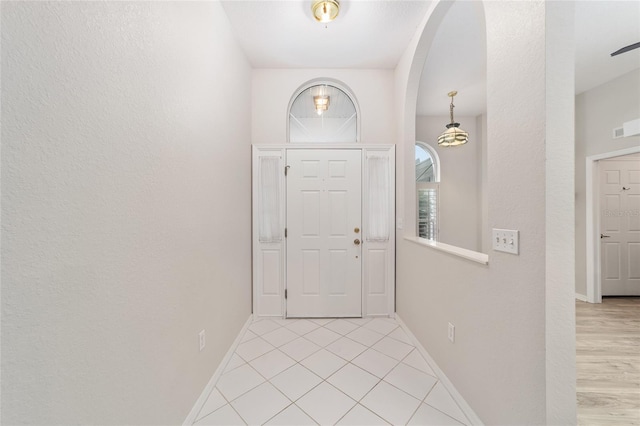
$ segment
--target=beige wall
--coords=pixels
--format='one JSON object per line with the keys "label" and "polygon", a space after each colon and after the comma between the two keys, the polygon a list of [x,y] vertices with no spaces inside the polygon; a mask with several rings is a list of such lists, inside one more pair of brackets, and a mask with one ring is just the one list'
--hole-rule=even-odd
{"label": "beige wall", "polygon": [[[2,424],[181,424],[250,314],[250,66],[232,38],[227,18],[218,2],[2,2]],[[198,331],[206,329],[207,345],[203,353],[198,351]]]}
{"label": "beige wall", "polygon": [[612,138],[613,129],[621,126],[624,122],[640,118],[640,102],[638,96],[640,92],[640,68],[576,96],[575,101],[576,114],[575,119],[575,154],[576,158],[575,183],[576,217],[575,221],[576,243],[576,270],[575,275],[576,293],[586,297],[587,293],[586,284],[586,238],[586,157],[632,147],[640,146],[640,135],[616,139]]}
{"label": "beige wall", "polygon": [[[567,273],[554,259],[573,258],[573,153],[572,134],[563,134],[557,150],[563,173],[553,174],[546,167],[546,142],[557,123],[548,123],[550,115],[571,121],[573,112],[563,101],[572,101],[573,95],[561,89],[557,96],[546,90],[556,86],[573,88],[573,66],[571,54],[564,60],[547,53],[571,41],[572,25],[558,24],[548,16],[573,16],[573,10],[551,11],[548,2],[484,2],[487,33],[487,227],[520,230],[520,252],[518,256],[491,251],[487,266],[408,242],[403,237],[412,235],[408,228],[397,233],[397,311],[479,417],[486,424],[570,424],[575,422],[575,348],[572,334],[574,326],[572,264]],[[396,70],[396,107],[400,114],[397,149],[398,217],[408,223],[413,222],[413,145],[415,141],[415,94],[424,58],[438,25],[447,10],[447,2],[436,2]],[[546,238],[546,227],[557,230],[560,223],[569,223],[568,232],[558,241]],[[456,340],[453,345],[447,338],[447,322],[456,325]],[[551,68],[559,73],[546,75]]]}
{"label": "beige wall", "polygon": [[479,155],[481,167],[479,169],[478,179],[480,195],[480,216],[478,232],[479,232],[479,239],[481,243],[481,252],[488,253],[492,246],[491,235],[491,230],[488,226],[488,199],[487,195],[488,191],[487,182],[487,116],[486,113],[476,117],[476,128],[480,136],[481,143]]}

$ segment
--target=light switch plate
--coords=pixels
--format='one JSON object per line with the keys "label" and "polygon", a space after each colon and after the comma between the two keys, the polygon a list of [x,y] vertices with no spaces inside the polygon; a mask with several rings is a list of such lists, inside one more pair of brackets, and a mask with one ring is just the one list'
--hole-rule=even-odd
{"label": "light switch plate", "polygon": [[519,231],[517,230],[498,229],[494,228],[492,234],[492,246],[493,250],[498,251],[519,255]]}

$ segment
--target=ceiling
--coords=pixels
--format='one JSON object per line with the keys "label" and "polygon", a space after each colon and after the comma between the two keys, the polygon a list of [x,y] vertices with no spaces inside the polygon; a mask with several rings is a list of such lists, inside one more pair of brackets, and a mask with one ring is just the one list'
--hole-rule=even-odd
{"label": "ceiling", "polygon": [[222,4],[228,16],[236,36],[254,68],[373,68],[394,69],[430,5],[430,1],[392,0],[342,0],[339,17],[333,22],[326,25],[316,22],[311,13],[312,0],[222,0]]}
{"label": "ceiling", "polygon": [[456,1],[450,8],[439,27],[434,39],[423,69],[418,94],[417,115],[436,116],[448,116],[450,100],[447,95],[452,90],[459,91],[454,100],[454,116],[475,116],[483,113],[486,109],[486,41],[483,11],[480,3],[468,1]]}
{"label": "ceiling", "polygon": [[[342,0],[340,16],[327,26],[315,22],[311,14],[311,0],[221,0],[240,44],[254,68],[377,68],[394,69],[432,2],[425,0]],[[455,115],[480,115],[486,108],[486,67],[484,19],[478,2],[457,1],[452,6],[439,29],[426,62],[419,93],[418,115],[447,115],[449,100],[447,92],[458,89],[459,94],[455,99]],[[576,93],[581,93],[640,67],[640,49],[611,58],[610,53],[624,46],[640,41],[640,2],[636,1],[575,1],[576,65]],[[451,67],[452,61],[465,66]]]}
{"label": "ceiling", "polygon": [[640,48],[614,57],[609,55],[620,48],[640,41],[640,1],[615,1],[607,0],[605,1],[581,1],[576,3],[576,21],[575,25],[576,33],[576,93],[578,94],[618,77],[640,67]]}

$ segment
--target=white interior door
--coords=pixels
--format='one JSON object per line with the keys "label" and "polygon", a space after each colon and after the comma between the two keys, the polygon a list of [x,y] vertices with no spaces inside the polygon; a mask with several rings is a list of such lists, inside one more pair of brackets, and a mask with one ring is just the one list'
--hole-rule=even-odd
{"label": "white interior door", "polygon": [[640,296],[640,158],[631,156],[624,160],[608,160],[600,162],[600,178],[601,270],[602,296]]}
{"label": "white interior door", "polygon": [[287,288],[286,317],[362,317],[361,226],[361,150],[303,149],[288,149],[287,154],[288,173],[286,178],[287,194],[287,251],[286,284]]}

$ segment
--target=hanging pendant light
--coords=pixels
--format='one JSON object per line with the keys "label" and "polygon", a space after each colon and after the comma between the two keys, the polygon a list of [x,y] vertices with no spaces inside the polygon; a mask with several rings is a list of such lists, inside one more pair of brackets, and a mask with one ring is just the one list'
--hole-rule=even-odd
{"label": "hanging pendant light", "polygon": [[329,95],[318,95],[313,97],[314,103],[315,108],[318,115],[322,115],[323,112],[328,110],[330,99]]}
{"label": "hanging pendant light", "polygon": [[314,0],[311,7],[314,18],[318,21],[322,23],[327,23],[333,21],[337,17],[339,13],[340,5],[339,0]]}
{"label": "hanging pendant light", "polygon": [[459,129],[460,123],[454,122],[453,109],[454,109],[453,98],[457,95],[457,91],[450,91],[447,96],[451,97],[450,112],[451,123],[446,125],[447,130],[440,135],[437,140],[439,146],[448,147],[453,146],[457,146],[465,144],[468,142],[468,133],[460,128]]}

